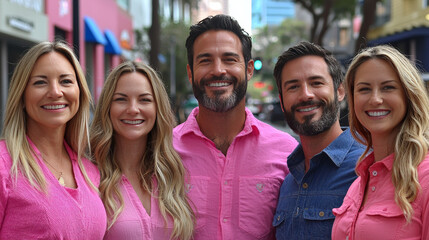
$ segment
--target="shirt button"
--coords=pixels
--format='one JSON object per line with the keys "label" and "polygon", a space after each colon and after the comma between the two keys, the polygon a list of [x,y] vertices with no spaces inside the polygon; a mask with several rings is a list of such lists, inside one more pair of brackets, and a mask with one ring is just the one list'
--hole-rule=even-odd
{"label": "shirt button", "polygon": [[225,219],[224,217],[223,222],[226,223],[227,221],[226,217]]}
{"label": "shirt button", "polygon": [[305,189],[309,188],[308,187],[308,184],[307,183],[303,183],[302,187]]}
{"label": "shirt button", "polygon": [[374,186],[370,189],[374,192],[376,188],[375,186]]}
{"label": "shirt button", "polygon": [[346,239],[347,240],[350,238],[347,236]]}
{"label": "shirt button", "polygon": [[279,221],[281,217],[279,215],[277,218],[277,221]]}
{"label": "shirt button", "polygon": [[228,181],[226,179],[224,182],[224,185],[228,185]]}
{"label": "shirt button", "polygon": [[320,217],[323,217],[325,215],[323,211],[320,211],[319,214]]}
{"label": "shirt button", "polygon": [[377,176],[378,172],[377,174],[377,171],[373,171],[372,174],[373,176]]}

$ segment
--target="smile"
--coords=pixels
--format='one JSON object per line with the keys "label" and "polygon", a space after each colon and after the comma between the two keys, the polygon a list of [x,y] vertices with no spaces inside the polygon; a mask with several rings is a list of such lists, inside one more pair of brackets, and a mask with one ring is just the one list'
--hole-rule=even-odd
{"label": "smile", "polygon": [[136,125],[140,124],[144,122],[144,120],[120,120],[123,122],[127,124]]}
{"label": "smile", "polygon": [[42,108],[50,110],[53,110],[65,108],[67,106],[64,104],[60,104],[62,105],[48,105],[42,106]]}
{"label": "smile", "polygon": [[376,117],[385,116],[391,112],[389,111],[367,111],[367,114],[372,117]]}
{"label": "smile", "polygon": [[298,112],[308,112],[314,110],[318,108],[319,107],[315,106],[313,107],[303,108],[295,110]]}
{"label": "smile", "polygon": [[207,86],[212,87],[220,87],[227,86],[231,85],[231,83],[225,82],[213,82],[208,84],[207,85]]}

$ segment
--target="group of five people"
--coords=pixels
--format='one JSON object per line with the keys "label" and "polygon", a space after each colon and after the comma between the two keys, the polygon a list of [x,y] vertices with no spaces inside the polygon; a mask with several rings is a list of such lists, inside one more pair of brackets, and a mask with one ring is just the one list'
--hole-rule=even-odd
{"label": "group of five people", "polygon": [[[232,17],[217,14],[192,26],[186,44],[188,57],[187,74],[199,106],[195,108],[185,122],[177,126],[162,80],[152,68],[140,62],[124,62],[112,70],[106,80],[90,124],[91,95],[82,70],[71,49],[62,42],[43,42],[30,49],[16,66],[10,85],[0,150],[0,239],[276,239],[429,239],[429,161],[427,155],[429,132],[429,98],[416,67],[398,51],[388,45],[365,49],[353,59],[344,78],[340,65],[328,51],[312,43],[304,42],[290,48],[279,56],[274,72],[281,104],[287,123],[299,136],[300,144],[291,136],[257,120],[245,106],[246,86],[253,76],[252,42],[250,37]],[[350,129],[343,130],[339,122],[340,102],[348,96]]]}

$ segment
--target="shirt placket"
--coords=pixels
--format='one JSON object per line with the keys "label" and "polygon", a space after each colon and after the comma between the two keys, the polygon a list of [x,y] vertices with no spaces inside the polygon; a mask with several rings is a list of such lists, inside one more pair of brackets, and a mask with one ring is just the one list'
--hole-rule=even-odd
{"label": "shirt placket", "polygon": [[219,150],[217,154],[217,159],[221,167],[222,172],[221,176],[219,180],[221,189],[219,218],[221,230],[222,238],[226,240],[229,235],[230,237],[231,227],[231,220],[232,198],[232,192],[233,182],[231,177],[231,173],[232,167],[228,165],[229,160],[228,155],[224,156]]}

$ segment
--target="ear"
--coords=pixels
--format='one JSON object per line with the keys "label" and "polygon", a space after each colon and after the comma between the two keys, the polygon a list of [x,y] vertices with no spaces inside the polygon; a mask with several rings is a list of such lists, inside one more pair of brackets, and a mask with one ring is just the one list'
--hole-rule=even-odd
{"label": "ear", "polygon": [[283,104],[283,100],[281,94],[279,94],[279,98],[282,111],[283,112],[285,112]]}
{"label": "ear", "polygon": [[248,81],[253,77],[254,69],[254,60],[252,59],[251,58],[248,62],[246,72]]}
{"label": "ear", "polygon": [[338,88],[337,90],[338,100],[340,102],[344,100],[345,96],[345,90],[344,85],[345,84],[341,83]]}
{"label": "ear", "polygon": [[190,66],[191,65],[187,64],[187,70],[188,80],[192,85],[192,72],[190,68]]}

